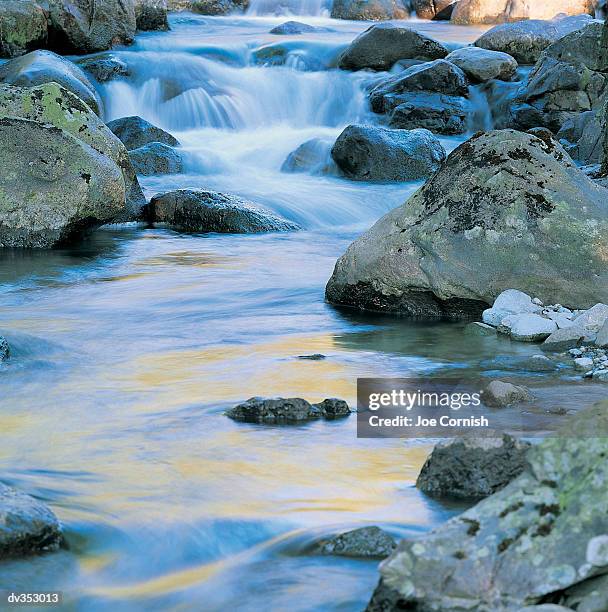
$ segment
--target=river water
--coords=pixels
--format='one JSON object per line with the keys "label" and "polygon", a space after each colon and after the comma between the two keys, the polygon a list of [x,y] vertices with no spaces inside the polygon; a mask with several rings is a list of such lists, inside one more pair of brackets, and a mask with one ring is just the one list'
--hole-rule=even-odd
{"label": "river water", "polygon": [[[357,235],[388,210],[404,201],[420,184],[367,185],[329,176],[280,173],[281,164],[290,151],[311,137],[335,138],[347,123],[372,121],[363,90],[377,76],[329,69],[338,52],[367,25],[312,16],[304,20],[332,31],[280,38],[267,32],[285,18],[247,16],[210,18],[184,14],[171,16],[171,32],[141,34],[134,46],[116,52],[130,66],[132,77],[100,87],[107,120],[136,113],[173,132],[187,154],[186,174],[142,180],[147,195],[179,187],[207,188],[242,195],[303,225],[301,232],[250,236],[183,235],[167,229],[130,226],[102,228],[73,248],[41,253],[13,251],[0,254],[0,329],[13,347],[13,358],[0,371],[1,479],[48,502],[64,524],[69,548],[54,554],[0,564],[0,585],[25,590],[63,590],[66,610],[362,610],[377,579],[377,563],[308,555],[306,549],[316,538],[366,524],[379,524],[398,536],[414,535],[434,527],[459,509],[424,498],[413,485],[429,449],[429,442],[357,440],[355,418],[295,427],[264,427],[236,423],[223,416],[225,408],[251,396],[341,397],[354,404],[356,376],[399,376],[459,371],[521,378],[537,389],[539,414],[566,401],[584,405],[602,393],[597,386],[581,386],[567,370],[552,376],[524,373],[520,363],[537,349],[496,338],[464,338],[461,324],[427,324],[338,310],[324,303],[323,290],[337,258]],[[436,23],[412,22],[439,39],[460,45],[475,39],[481,30]],[[256,50],[280,42],[288,48],[285,66],[256,66]],[[323,4],[299,6],[302,13],[322,13]],[[298,355],[325,353],[323,361],[300,360]],[[443,139],[448,150],[459,144],[457,139]],[[267,11],[259,1],[251,12]]]}

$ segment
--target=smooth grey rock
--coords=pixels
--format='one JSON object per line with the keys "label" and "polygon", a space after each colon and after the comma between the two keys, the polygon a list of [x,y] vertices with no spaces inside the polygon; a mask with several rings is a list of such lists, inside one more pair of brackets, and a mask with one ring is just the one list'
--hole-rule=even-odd
{"label": "smooth grey rock", "polygon": [[547,351],[560,352],[580,346],[586,341],[586,331],[578,326],[570,326],[570,327],[559,329],[551,334],[543,343],[541,346],[543,350]]}
{"label": "smooth grey rock", "polygon": [[428,177],[437,170],[446,157],[445,150],[438,139],[429,131],[424,129],[406,130],[396,130],[374,126],[350,125],[341,133],[331,151],[332,158],[348,178],[359,181],[398,181],[417,180]]}
{"label": "smooth grey rock", "polygon": [[425,493],[433,497],[470,499],[487,497],[501,489],[522,473],[526,465],[526,454],[530,447],[529,443],[517,440],[509,435],[496,432],[485,432],[483,437],[472,435],[454,438],[436,445],[424,464],[417,481],[416,486]]}
{"label": "smooth grey rock", "polygon": [[175,174],[183,172],[183,162],[181,153],[177,150],[165,144],[157,142],[154,142],[132,150],[129,153],[130,159],[137,174],[147,176],[165,174]]}
{"label": "smooth grey rock", "polygon": [[[338,261],[326,289],[327,301],[365,309],[397,312],[412,316],[461,318],[474,316],[478,320],[482,310],[507,288],[515,286],[547,303],[559,301],[575,308],[587,308],[595,303],[608,301],[608,274],[601,245],[608,237],[608,211],[604,189],[596,185],[575,166],[557,142],[510,130],[501,130],[476,135],[453,151],[437,173],[402,206],[391,211],[354,242]],[[594,227],[592,239],[588,227]]]}
{"label": "smooth grey rock", "polygon": [[100,100],[94,87],[80,67],[52,52],[48,51],[38,50],[14,59],[0,66],[0,82],[9,85],[24,87],[30,87],[55,82],[74,94],[89,106],[95,113],[100,114]]}
{"label": "smooth grey rock", "polygon": [[527,342],[539,342],[544,340],[550,336],[553,332],[557,331],[558,327],[556,323],[537,314],[529,313],[514,316],[510,323],[510,335],[513,340]]}
{"label": "smooth grey rock", "polygon": [[603,135],[601,114],[600,110],[596,111],[589,111],[583,112],[567,120],[562,126],[557,135],[557,138],[561,143],[562,139],[569,141],[563,146],[572,158],[586,165],[599,164],[602,160],[602,153]]}
{"label": "smooth grey rock", "polygon": [[603,348],[608,348],[608,321],[605,321],[601,328],[599,330],[595,342],[596,346]]}
{"label": "smooth grey rock", "polygon": [[390,23],[384,23],[371,26],[356,38],[342,54],[337,62],[340,68],[350,70],[358,70],[368,68],[374,70],[389,70],[397,61],[405,59],[433,60],[443,58],[448,55],[448,50],[443,44],[421,33],[409,28]]}
{"label": "smooth grey rock", "polygon": [[564,598],[566,605],[571,607],[579,612],[605,612],[608,608],[608,574],[596,577],[580,583],[566,590]]}
{"label": "smooth grey rock", "polygon": [[573,319],[573,324],[588,330],[597,331],[601,328],[608,319],[608,305],[603,303],[598,303],[591,308],[581,313]]}
{"label": "smooth grey rock", "polygon": [[344,400],[327,399],[317,404],[312,404],[301,398],[278,398],[270,399],[254,397],[226,411],[226,416],[239,421],[269,424],[278,423],[300,422],[322,418],[331,419],[349,416],[351,411]]}
{"label": "smooth grey rock", "polygon": [[369,558],[382,559],[387,557],[393,552],[397,545],[397,543],[393,537],[378,527],[373,526],[352,530],[318,542],[313,550],[319,554],[360,558]]}
{"label": "smooth grey rock", "polygon": [[517,61],[511,56],[503,52],[488,50],[474,46],[470,46],[461,48],[451,52],[446,58],[446,60],[456,65],[472,80],[478,82],[483,82],[493,79],[498,79],[508,81],[512,79],[515,75],[518,67]]}
{"label": "smooth grey rock", "polygon": [[317,27],[296,21],[288,21],[271,29],[269,33],[279,35],[296,35],[321,31],[326,31],[326,29]]}
{"label": "smooth grey rock", "polygon": [[0,4],[0,57],[14,57],[45,46],[47,42],[48,34],[47,19],[44,11],[38,3],[33,0],[3,0]]}
{"label": "smooth grey rock", "polygon": [[507,289],[499,294],[494,303],[492,309],[512,314],[539,313],[542,307],[535,303],[529,295],[516,289]]}
{"label": "smooth grey rock", "polygon": [[130,71],[126,63],[111,54],[103,54],[91,57],[88,57],[78,61],[77,64],[85,71],[91,75],[94,79],[100,83],[106,82],[122,76],[130,76]]}
{"label": "smooth grey rock", "polygon": [[484,323],[478,322],[471,322],[465,327],[465,331],[467,334],[481,336],[496,336],[496,329],[490,325]]}
{"label": "smooth grey rock", "polygon": [[516,403],[521,403],[529,401],[532,397],[528,389],[522,386],[514,385],[510,383],[498,380],[494,380],[485,387],[482,394],[482,400],[487,406],[499,408],[507,406]]}
{"label": "smooth grey rock", "polygon": [[281,172],[289,173],[306,172],[316,174],[327,174],[335,171],[335,165],[331,157],[331,150],[334,143],[331,139],[313,138],[303,143],[288,155],[281,167]]}
{"label": "smooth grey rock", "polygon": [[139,31],[165,31],[170,30],[167,15],[167,0],[135,0],[135,8],[136,26]]}
{"label": "smooth grey rock", "polygon": [[331,12],[331,17],[335,19],[357,20],[370,21],[380,21],[392,19],[408,19],[409,13],[406,4],[403,0],[334,0]]}
{"label": "smooth grey rock", "polygon": [[63,540],[59,523],[56,517],[50,509],[39,501],[26,494],[0,483],[0,559],[29,555],[38,553],[55,551],[59,548]]}
{"label": "smooth grey rock", "polygon": [[593,359],[584,357],[581,357],[574,360],[575,368],[582,370],[587,371],[592,368],[594,364]]}
{"label": "smooth grey rock", "polygon": [[129,151],[142,147],[153,142],[159,142],[171,146],[179,146],[179,142],[172,135],[138,116],[130,116],[113,120],[107,124],[110,129],[124,144]]}
{"label": "smooth grey rock", "polygon": [[145,216],[150,223],[164,223],[184,231],[231,233],[255,233],[277,231],[291,231],[299,229],[297,225],[257,206],[251,202],[234,196],[210,191],[182,189],[154,196],[146,207]]}
{"label": "smooth grey rock", "polygon": [[555,371],[557,368],[557,364],[553,361],[547,357],[543,355],[533,355],[526,360],[523,365],[526,370],[537,372],[546,372]]}
{"label": "smooth grey rock", "polygon": [[8,343],[6,339],[2,336],[0,336],[0,362],[7,360],[10,356],[10,348]]}

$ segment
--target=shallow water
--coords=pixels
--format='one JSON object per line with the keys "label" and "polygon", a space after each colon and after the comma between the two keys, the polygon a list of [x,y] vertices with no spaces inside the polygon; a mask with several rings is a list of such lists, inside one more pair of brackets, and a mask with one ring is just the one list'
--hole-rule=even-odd
{"label": "shallow water", "polygon": [[[279,173],[286,155],[309,137],[335,137],[348,122],[371,121],[363,90],[373,76],[326,70],[341,48],[368,24],[305,19],[335,31],[289,38],[293,55],[288,66],[253,67],[252,51],[284,39],[266,33],[283,18],[172,16],[172,32],[139,36],[136,46],[117,52],[134,70],[131,79],[101,87],[107,119],[134,113],[173,131],[189,154],[186,175],[145,179],[143,185],[148,194],[179,187],[203,187],[240,194],[303,225],[302,232],[255,236],[182,235],[167,229],[126,226],[101,229],[76,247],[47,253],[11,252],[0,255],[0,330],[13,346],[13,359],[0,370],[1,478],[49,502],[66,527],[68,551],[0,565],[1,584],[26,590],[63,589],[67,610],[361,610],[377,581],[377,563],[302,554],[320,536],[366,524],[380,524],[398,536],[414,535],[441,523],[459,509],[427,499],[414,488],[415,479],[429,449],[429,441],[357,440],[355,418],[286,428],[234,423],[222,415],[225,408],[250,396],[342,397],[354,405],[356,376],[434,375],[452,371],[491,377],[505,373],[536,388],[538,400],[527,409],[548,427],[557,419],[545,412],[565,404],[585,405],[604,394],[602,385],[581,385],[567,368],[554,375],[525,374],[520,363],[538,349],[497,338],[465,338],[461,324],[428,324],[334,309],[323,301],[323,291],[336,259],[353,239],[387,210],[403,202],[419,184],[365,185],[326,176]],[[478,36],[477,29],[415,22],[440,39],[462,44]],[[299,360],[297,356],[323,352],[324,361]],[[443,140],[449,149],[459,143],[455,138]]]}

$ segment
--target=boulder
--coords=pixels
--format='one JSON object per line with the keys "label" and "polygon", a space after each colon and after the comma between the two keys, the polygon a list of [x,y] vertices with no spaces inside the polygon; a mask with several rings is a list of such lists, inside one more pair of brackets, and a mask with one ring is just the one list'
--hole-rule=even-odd
{"label": "boulder", "polygon": [[304,23],[293,21],[289,21],[274,27],[269,32],[270,34],[281,35],[297,35],[321,31],[327,31],[327,28],[321,28]]}
{"label": "boulder", "polygon": [[554,321],[543,317],[537,314],[528,313],[524,314],[515,315],[510,322],[510,335],[513,340],[528,342],[539,342],[544,340],[550,336],[553,332],[557,331],[558,327]]}
{"label": "boulder", "polygon": [[57,83],[49,83],[41,86],[25,89],[7,86],[0,87],[0,117],[15,116],[46,124],[51,124],[71,134],[114,162],[121,170],[126,190],[126,207],[120,221],[136,220],[146,202],[126,149],[120,141],[88,106],[72,93]]}
{"label": "boulder", "polygon": [[608,305],[602,303],[598,303],[591,308],[583,312],[574,318],[573,324],[586,330],[597,332],[604,324],[608,319]]}
{"label": "boulder", "polygon": [[165,31],[170,30],[167,15],[167,0],[135,0],[135,8],[136,26],[139,31]]}
{"label": "boulder", "polygon": [[331,17],[335,19],[372,21],[380,21],[394,19],[405,19],[409,17],[409,12],[402,0],[334,0],[331,12]]}
{"label": "boulder", "polygon": [[10,348],[8,343],[6,339],[2,336],[0,336],[0,362],[7,360],[10,356]]}
{"label": "boulder", "polygon": [[318,404],[312,404],[301,398],[293,398],[287,399],[281,398],[269,399],[254,397],[226,411],[226,416],[238,421],[269,424],[278,423],[300,422],[322,418],[331,419],[349,416],[351,411],[347,404],[343,400],[327,399]]}
{"label": "boulder", "polygon": [[446,57],[447,61],[452,63],[459,67],[472,81],[479,82],[484,82],[493,79],[509,81],[515,76],[518,66],[517,61],[511,56],[503,52],[487,50],[480,47],[470,46],[468,47],[463,47],[452,52]]}
{"label": "boulder", "polygon": [[490,407],[501,408],[511,404],[529,401],[532,397],[530,393],[525,387],[516,385],[498,380],[495,380],[488,384],[484,389],[482,393],[482,399],[485,404]]}
{"label": "boulder", "polygon": [[316,554],[361,558],[383,559],[389,556],[393,552],[397,545],[397,543],[393,537],[378,527],[374,526],[369,526],[352,530],[321,541],[316,544],[313,550]]}
{"label": "boulder", "polygon": [[350,70],[370,69],[375,70],[389,70],[398,60],[411,59],[428,61],[446,57],[449,52],[443,44],[423,34],[412,29],[391,23],[375,24],[355,38],[341,55],[338,61],[339,68]]}
{"label": "boulder", "polygon": [[288,156],[281,167],[281,172],[291,173],[302,172],[317,174],[327,174],[333,171],[335,167],[333,160],[331,158],[331,150],[334,143],[331,139],[314,138],[305,142],[292,152]]}
{"label": "boulder", "polygon": [[602,108],[595,111],[586,111],[567,119],[558,132],[557,138],[571,157],[584,165],[598,164],[602,161],[603,129]]}
{"label": "boulder", "polygon": [[0,5],[0,57],[15,57],[45,46],[47,42],[48,31],[46,14],[39,4],[33,0],[4,0]]}
{"label": "boulder", "polygon": [[147,207],[145,214],[148,221],[152,223],[165,223],[180,230],[198,232],[241,233],[255,233],[275,231],[291,231],[299,229],[297,225],[257,206],[253,203],[235,196],[208,191],[182,189],[154,196]]}
{"label": "boulder", "polygon": [[591,15],[595,13],[595,0],[554,0],[542,2],[535,0],[520,0],[516,2],[509,0],[460,0],[453,11],[451,19],[452,23],[460,25],[503,23],[534,19],[547,20],[552,19],[560,15],[578,15],[586,13]]}
{"label": "boulder", "polygon": [[517,440],[509,435],[496,432],[485,432],[484,438],[471,435],[451,439],[436,445],[423,466],[416,483],[419,489],[430,496],[440,498],[459,498],[463,499],[484,498],[500,490],[521,474],[526,466],[526,454],[530,447],[529,443]]}
{"label": "boulder", "polygon": [[460,318],[473,315],[477,320],[483,309],[508,287],[515,287],[548,303],[553,299],[574,308],[585,308],[608,299],[608,277],[602,245],[608,238],[608,205],[603,187],[598,186],[576,167],[556,141],[509,129],[477,134],[454,150],[440,169],[406,204],[391,211],[352,244],[338,262],[326,289],[327,301],[364,309],[396,312],[413,316]]}
{"label": "boulder", "polygon": [[100,113],[100,100],[94,87],[80,67],[50,51],[38,50],[14,59],[0,66],[0,83],[24,87],[31,87],[47,83],[56,82],[77,96],[99,115]]}
{"label": "boulder", "polygon": [[77,64],[86,72],[90,74],[97,82],[102,83],[109,81],[122,76],[130,76],[130,71],[126,63],[114,55],[104,53],[100,55],[85,58],[78,60]]}
{"label": "boulder", "polygon": [[381,582],[368,607],[368,611],[413,609],[452,612],[464,610],[519,610],[526,606],[555,600],[573,587],[607,574],[608,568],[607,546],[608,516],[605,511],[608,500],[608,467],[605,458],[608,448],[608,404],[604,402],[569,418],[563,435],[548,438],[530,449],[527,455],[528,466],[521,475],[504,488],[431,532],[409,540],[402,540],[395,552],[380,565]]}
{"label": "boulder", "polygon": [[538,313],[543,309],[531,299],[532,298],[524,292],[513,289],[507,289],[499,294],[491,308],[484,311],[482,315],[483,322],[497,328],[506,316],[527,313]]}
{"label": "boulder", "polygon": [[50,124],[44,124],[22,118],[5,117],[0,120],[0,191],[3,195],[0,199],[0,246],[7,247],[47,248],[64,242],[91,228],[112,221],[125,212],[125,183],[119,167],[113,161],[67,131]]}
{"label": "boulder", "polygon": [[552,44],[567,34],[581,29],[593,21],[589,15],[579,15],[550,21],[536,20],[530,20],[498,25],[489,30],[476,40],[474,45],[478,47],[493,51],[504,52],[510,55],[520,64],[534,64],[540,59],[542,52]]}
{"label": "boulder", "polygon": [[180,143],[172,135],[138,116],[130,116],[113,120],[107,124],[110,130],[121,140],[128,150],[133,150],[154,142],[158,142],[171,146],[179,146]]}
{"label": "boulder", "polygon": [[571,326],[566,328],[562,328],[555,331],[543,342],[542,347],[543,350],[551,352],[562,352],[572,348],[575,348],[581,345],[589,339],[584,329],[578,326]]}
{"label": "boulder", "polygon": [[331,151],[332,158],[348,178],[359,181],[398,181],[417,180],[428,177],[438,169],[446,156],[445,150],[438,139],[430,132],[424,129],[406,130],[396,130],[374,126],[350,125],[340,134]]}
{"label": "boulder", "polygon": [[54,551],[60,548],[63,541],[60,525],[55,515],[46,505],[26,494],[0,483],[0,559]]}
{"label": "boulder", "polygon": [[450,19],[451,14],[455,5],[458,0],[413,0],[412,4],[417,17],[421,19]]}
{"label": "boulder", "polygon": [[608,321],[606,321],[599,330],[595,340],[595,344],[600,348],[608,348]]}
{"label": "boulder", "polygon": [[130,151],[129,156],[137,174],[147,176],[165,174],[177,174],[183,172],[183,162],[181,153],[175,149],[165,144],[157,142],[151,143]]}
{"label": "boulder", "polygon": [[52,40],[55,48],[70,50],[80,53],[91,53],[110,49],[115,45],[129,44],[133,41],[136,30],[135,0],[105,0],[101,2],[97,0],[48,0],[50,27],[52,31]]}

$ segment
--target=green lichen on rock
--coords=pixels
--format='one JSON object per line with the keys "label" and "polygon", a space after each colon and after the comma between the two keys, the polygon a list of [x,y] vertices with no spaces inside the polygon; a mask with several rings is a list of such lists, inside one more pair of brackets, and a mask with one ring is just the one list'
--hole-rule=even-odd
{"label": "green lichen on rock", "polygon": [[48,35],[47,19],[44,11],[38,3],[31,0],[1,0],[0,5],[0,57],[12,57],[21,55],[35,49],[42,47],[46,44]]}

